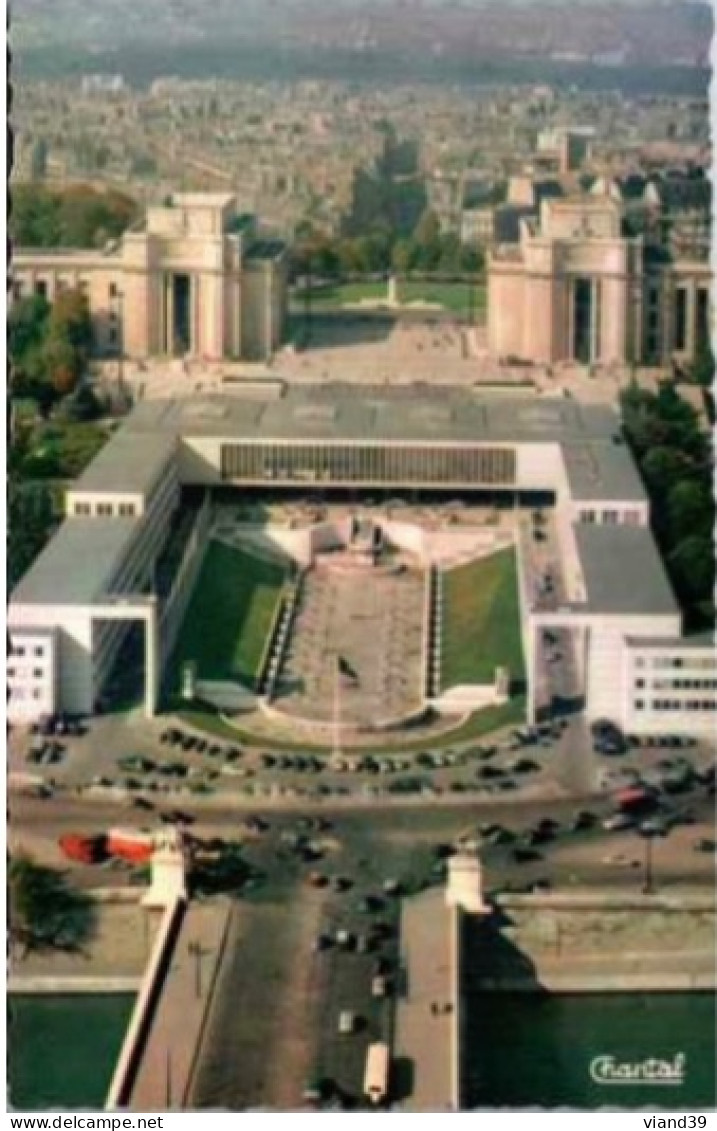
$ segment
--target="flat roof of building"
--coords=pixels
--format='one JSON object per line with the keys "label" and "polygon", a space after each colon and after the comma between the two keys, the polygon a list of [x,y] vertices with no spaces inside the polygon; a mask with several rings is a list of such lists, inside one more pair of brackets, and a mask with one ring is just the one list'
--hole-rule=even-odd
{"label": "flat roof of building", "polygon": [[179,436],[222,436],[261,440],[281,439],[472,443],[583,443],[591,441],[612,445],[612,437],[619,433],[619,418],[613,409],[600,405],[584,405],[571,399],[492,394],[457,386],[354,386],[349,384],[293,385],[271,382],[264,391],[255,383],[245,395],[239,387],[230,394],[185,399],[151,400],[138,405],[125,424],[125,430],[133,432],[169,432]]}
{"label": "flat roof of building", "polygon": [[690,649],[714,652],[715,648],[715,634],[709,630],[682,637],[667,637],[663,636],[643,637],[627,636],[626,641],[630,646],[642,648],[668,648],[681,650]]}
{"label": "flat roof of building", "polygon": [[568,441],[561,446],[571,495],[574,500],[589,501],[593,499],[623,501],[646,501],[645,489],[630,452],[623,440],[616,434],[605,441],[577,444]]}
{"label": "flat roof of building", "polygon": [[13,591],[11,597],[13,605],[39,604],[56,606],[75,605],[89,605],[109,592],[116,572],[123,560],[137,525],[137,519],[127,518],[70,517],[65,520]]}
{"label": "flat roof of building", "polygon": [[138,432],[121,427],[110,439],[84,471],[69,488],[70,492],[143,494],[151,489],[176,447],[176,439],[172,434]]}
{"label": "flat roof of building", "polygon": [[577,524],[573,527],[587,591],[587,611],[605,614],[663,615],[678,614],[679,609],[649,527],[617,524]]}
{"label": "flat roof of building", "polygon": [[[613,409],[600,405],[584,405],[570,399],[491,395],[464,387],[404,386],[356,386],[341,384],[291,386],[274,381],[224,395],[142,402],[127,420],[123,432],[133,435],[168,433],[184,438],[210,436],[249,441],[315,440],[341,442],[483,444],[561,444],[572,494],[575,499],[646,500],[645,490],[626,446],[621,439],[619,418]],[[121,477],[123,456],[117,460],[116,474]]]}

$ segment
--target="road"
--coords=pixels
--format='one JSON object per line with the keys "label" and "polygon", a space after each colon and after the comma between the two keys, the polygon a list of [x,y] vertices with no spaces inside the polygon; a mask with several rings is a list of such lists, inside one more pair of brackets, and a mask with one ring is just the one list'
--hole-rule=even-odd
{"label": "road", "polygon": [[[573,799],[484,800],[467,802],[434,801],[417,805],[357,804],[354,808],[333,807],[327,802],[319,809],[273,811],[267,806],[256,808],[269,819],[270,829],[264,837],[247,839],[244,822],[248,812],[225,808],[182,805],[195,816],[194,832],[201,836],[243,840],[248,859],[266,874],[268,883],[281,883],[283,875],[298,875],[302,869],[277,854],[281,832],[294,828],[302,816],[319,813],[334,829],[330,870],[356,872],[357,861],[366,860],[377,882],[394,875],[418,883],[431,874],[431,850],[437,845],[474,833],[479,823],[499,823],[520,832],[541,818],[550,817],[564,826],[580,808],[588,808],[600,817],[612,812],[614,804],[608,796],[582,803]],[[541,858],[532,863],[514,864],[509,849],[484,847],[481,852],[490,886],[528,882],[549,875],[556,884],[629,882],[626,874],[605,861],[606,857],[624,854],[641,857],[645,849],[634,831],[605,833],[601,828],[583,833],[563,832],[541,850]],[[67,831],[99,832],[115,825],[157,827],[156,815],[131,809],[125,804],[109,804],[59,796],[47,801],[22,797],[11,799],[10,849],[22,848],[49,863],[63,863],[57,844],[58,837]],[[703,788],[674,799],[673,806],[689,812],[694,822],[674,829],[656,849],[658,867],[671,882],[713,883],[713,859],[692,849],[697,838],[714,836],[713,801]],[[91,887],[126,882],[126,874],[101,867],[76,867],[78,881]]]}
{"label": "road", "polygon": [[[259,809],[267,825],[259,832],[246,829],[247,810],[193,804],[196,834],[242,841],[242,857],[260,879],[254,888],[240,890],[232,911],[231,932],[203,1042],[191,1103],[198,1108],[299,1110],[306,1085],[317,1078],[329,1078],[337,1084],[348,1106],[360,1106],[366,1049],[370,1040],[391,1032],[394,1001],[372,997],[371,984],[375,963],[382,957],[396,971],[404,945],[396,930],[399,901],[385,893],[386,880],[398,881],[407,893],[444,882],[444,854],[459,836],[473,834],[480,823],[497,822],[518,832],[546,815],[561,822],[562,829],[533,862],[515,863],[510,847],[483,847],[484,881],[489,891],[517,890],[545,878],[559,891],[594,885],[636,895],[642,888],[644,844],[634,833],[570,832],[566,824],[582,804],[574,800],[511,800],[432,802],[415,805],[356,804],[352,808],[322,805],[320,829],[316,824],[317,806],[306,812]],[[156,817],[118,804],[104,804],[61,794],[49,801],[13,798],[10,847],[22,847],[51,864],[60,862],[56,837],[69,830],[101,831],[115,824],[156,824]],[[695,839],[712,834],[713,802],[703,789],[680,797],[679,805],[690,810],[695,823],[679,827],[653,845],[655,891],[668,894],[691,888],[712,892],[714,856],[694,851]],[[127,872],[97,867],[72,867],[73,877],[87,888],[127,883]],[[336,931],[343,929],[366,939],[377,921],[384,923],[388,934],[372,941],[367,952],[356,944],[348,951],[336,945]],[[317,857],[308,863],[292,848],[296,834],[310,819],[309,839]],[[358,1019],[355,1033],[338,1035],[338,1022],[341,1011],[350,1009]],[[316,939],[322,934],[333,936],[333,944],[317,952]],[[589,804],[596,814],[610,811],[610,799]],[[325,882],[319,889],[308,880],[317,871]],[[374,910],[365,909],[367,896],[377,900]]]}

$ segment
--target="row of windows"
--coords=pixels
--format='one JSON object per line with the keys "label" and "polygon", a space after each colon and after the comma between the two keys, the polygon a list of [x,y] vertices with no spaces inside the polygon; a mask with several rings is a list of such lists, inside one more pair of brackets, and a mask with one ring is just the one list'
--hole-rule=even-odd
{"label": "row of windows", "polygon": [[468,449],[427,447],[349,446],[329,445],[263,444],[252,445],[224,444],[221,449],[221,477],[226,480],[291,480],[347,482],[514,484],[516,472],[515,451],[508,449]]}
{"label": "row of windows", "polygon": [[[55,288],[58,293],[72,286],[77,287],[82,293],[86,294],[89,288],[88,280],[82,279],[72,284],[66,279],[60,277],[55,280]],[[37,278],[33,285],[33,294],[47,299],[49,292],[49,284],[47,280]],[[25,288],[22,280],[14,280],[12,286],[13,298],[17,300],[23,297],[25,293]],[[108,289],[109,300],[116,300],[121,296],[118,286],[115,282],[110,282]],[[109,316],[116,319],[117,315],[113,312]]]}
{"label": "row of windows", "polygon": [[650,661],[646,657],[636,656],[634,662],[634,667],[642,669],[650,666],[656,670],[681,669],[686,668],[697,671],[706,670],[710,671],[717,670],[717,656],[675,657],[655,657]]}
{"label": "row of windows", "polygon": [[11,699],[15,701],[21,701],[27,699],[38,701],[42,699],[44,694],[42,690],[36,688],[30,689],[22,687],[16,687],[11,690]]}
{"label": "row of windows", "polygon": [[45,647],[42,645],[34,645],[30,648],[23,645],[19,645],[11,647],[11,655],[20,658],[31,655],[37,658],[43,657],[45,653]]}
{"label": "row of windows", "polygon": [[136,514],[136,506],[132,503],[120,503],[116,506],[110,503],[99,503],[95,504],[94,511],[91,503],[76,502],[74,506],[74,516],[90,517],[93,513],[98,517],[112,517],[116,514],[120,517],[134,517]]}
{"label": "row of windows", "polygon": [[[656,690],[712,690],[717,689],[717,680],[713,679],[658,679],[651,682],[652,688]],[[636,680],[636,688],[645,688],[647,684],[646,680],[641,678]]]}
{"label": "row of windows", "polygon": [[601,523],[609,525],[623,524],[630,525],[641,525],[641,512],[637,510],[631,510],[621,511],[611,510],[597,511],[593,509],[585,509],[580,511],[580,520],[587,524],[597,524]]}
{"label": "row of windows", "polygon": [[656,699],[651,702],[640,699],[636,699],[633,704],[635,710],[646,710],[651,709],[657,711],[683,711],[687,710],[698,711],[702,710],[707,711],[713,711],[717,710],[717,700],[668,700]]}
{"label": "row of windows", "polygon": [[[44,668],[34,668],[31,673],[33,678],[39,679],[44,678],[46,673]],[[19,675],[18,669],[14,667],[7,667],[7,676],[10,678],[15,678]]]}

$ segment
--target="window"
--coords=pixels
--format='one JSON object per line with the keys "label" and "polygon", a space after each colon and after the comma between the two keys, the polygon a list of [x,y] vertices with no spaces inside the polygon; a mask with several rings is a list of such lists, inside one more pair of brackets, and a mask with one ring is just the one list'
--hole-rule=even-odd
{"label": "window", "polygon": [[116,282],[111,282],[109,285],[109,295],[110,299],[114,299],[118,297],[118,288]]}
{"label": "window", "polygon": [[74,514],[77,516],[87,516],[91,515],[91,506],[87,503],[76,503],[74,509]]}
{"label": "window", "polygon": [[17,645],[19,646],[14,646],[12,650],[14,655],[18,657],[25,657],[25,647],[21,645]]}
{"label": "window", "polygon": [[696,350],[699,351],[705,347],[709,341],[709,290],[704,287],[698,287],[696,294]]}
{"label": "window", "polygon": [[44,280],[37,280],[34,284],[34,294],[39,297],[46,298],[48,297],[48,283]]}
{"label": "window", "polygon": [[34,678],[38,679],[43,677],[44,673],[42,668],[34,668],[32,673]]}
{"label": "window", "polygon": [[635,668],[641,669],[645,667],[646,662],[644,657],[640,656],[635,657],[634,664]]}
{"label": "window", "polygon": [[23,294],[23,284],[19,281],[13,281],[12,286],[12,293],[13,299],[17,301],[21,299]]}
{"label": "window", "polygon": [[32,698],[35,700],[41,700],[43,692],[39,689],[34,689],[32,693]]}
{"label": "window", "polygon": [[35,646],[34,653],[35,657],[42,657],[44,654],[44,648],[41,646]]}
{"label": "window", "polygon": [[613,510],[605,510],[602,514],[602,519],[604,524],[616,525],[618,522],[619,516],[617,511]]}
{"label": "window", "polygon": [[118,508],[118,512],[120,516],[127,517],[133,517],[135,514],[135,505],[131,503],[120,503]]}
{"label": "window", "polygon": [[641,678],[636,680],[636,687],[640,689],[644,689],[645,687],[645,680]]}
{"label": "window", "polygon": [[675,323],[674,348],[681,351],[686,348],[687,308],[687,290],[683,287],[678,287],[675,293]]}
{"label": "window", "polygon": [[645,700],[639,699],[634,701],[634,709],[639,710],[644,710],[645,704]]}
{"label": "window", "polygon": [[13,678],[15,677],[17,673],[17,669],[13,667],[8,667],[7,670],[7,674],[9,678]]}
{"label": "window", "polygon": [[104,517],[111,517],[113,513],[113,509],[112,504],[106,503],[98,503],[96,507],[96,512],[97,516]]}

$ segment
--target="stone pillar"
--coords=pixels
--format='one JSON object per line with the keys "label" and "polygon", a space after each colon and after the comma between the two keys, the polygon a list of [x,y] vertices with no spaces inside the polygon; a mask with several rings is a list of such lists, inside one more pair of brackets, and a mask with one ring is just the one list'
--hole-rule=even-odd
{"label": "stone pillar", "polygon": [[698,306],[696,296],[696,288],[694,280],[691,279],[686,282],[686,330],[685,353],[690,358],[694,358],[696,353],[697,331],[697,314]]}
{"label": "stone pillar", "polygon": [[161,660],[159,648],[157,599],[153,594],[148,600],[147,614],[145,620],[145,713],[148,718],[154,718],[157,710],[161,669]]}
{"label": "stone pillar", "polygon": [[174,327],[174,295],[173,278],[172,274],[168,272],[165,276],[165,350],[167,354],[173,355],[175,342]]}

